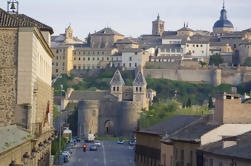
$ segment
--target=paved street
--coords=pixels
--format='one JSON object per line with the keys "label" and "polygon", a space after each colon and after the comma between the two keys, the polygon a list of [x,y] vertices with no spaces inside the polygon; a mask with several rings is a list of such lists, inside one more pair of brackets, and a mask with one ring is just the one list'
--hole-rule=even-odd
{"label": "paved street", "polygon": [[98,147],[98,151],[89,151],[89,144],[87,144],[87,151],[83,152],[81,148],[80,148],[83,143],[83,142],[77,144],[77,147],[72,150],[72,156],[70,159],[69,163],[64,164],[64,166],[134,166],[134,151],[132,147],[131,147],[126,143],[121,145],[116,143],[115,141],[102,141],[102,146]]}

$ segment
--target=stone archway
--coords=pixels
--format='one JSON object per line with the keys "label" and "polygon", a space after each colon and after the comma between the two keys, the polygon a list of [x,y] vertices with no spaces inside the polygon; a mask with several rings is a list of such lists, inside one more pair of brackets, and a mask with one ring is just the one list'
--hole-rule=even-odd
{"label": "stone archway", "polygon": [[105,135],[112,135],[113,137],[114,133],[114,125],[113,121],[109,120],[105,121],[105,125],[104,123],[105,127]]}

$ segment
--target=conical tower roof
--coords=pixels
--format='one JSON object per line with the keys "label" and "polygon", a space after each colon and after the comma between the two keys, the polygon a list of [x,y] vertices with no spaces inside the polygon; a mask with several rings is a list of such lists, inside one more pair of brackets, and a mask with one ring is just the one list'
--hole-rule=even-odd
{"label": "conical tower roof", "polygon": [[140,86],[148,84],[147,83],[143,74],[141,71],[139,71],[133,83],[133,85]]}
{"label": "conical tower roof", "polygon": [[110,82],[111,85],[125,85],[124,81],[119,70],[117,69],[113,76],[112,80]]}

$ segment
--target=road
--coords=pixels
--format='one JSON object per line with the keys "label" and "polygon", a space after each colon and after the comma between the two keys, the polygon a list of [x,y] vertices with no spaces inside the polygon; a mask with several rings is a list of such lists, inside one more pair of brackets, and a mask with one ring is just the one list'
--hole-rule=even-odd
{"label": "road", "polygon": [[133,148],[128,145],[127,143],[123,144],[117,144],[116,142],[112,141],[101,141],[102,145],[101,147],[98,147],[98,151],[89,151],[89,144],[87,144],[87,151],[85,152],[82,151],[81,146],[84,142],[78,143],[76,148],[72,149],[72,157],[71,157],[69,162],[63,165],[66,166],[134,166],[134,152]]}

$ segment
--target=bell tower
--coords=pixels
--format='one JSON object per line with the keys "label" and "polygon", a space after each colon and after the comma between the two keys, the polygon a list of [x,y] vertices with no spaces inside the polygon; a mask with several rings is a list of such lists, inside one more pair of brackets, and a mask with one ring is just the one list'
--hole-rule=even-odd
{"label": "bell tower", "polygon": [[156,20],[152,22],[152,35],[158,35],[162,36],[162,35],[164,31],[164,26],[165,22],[161,20],[160,19],[159,13]]}
{"label": "bell tower", "polygon": [[117,69],[111,81],[110,82],[110,93],[118,97],[118,101],[122,101],[123,93],[123,87],[125,84],[123,79],[119,70]]}
{"label": "bell tower", "polygon": [[19,7],[19,3],[18,0],[8,0],[7,3],[7,12],[11,14],[18,14]]}
{"label": "bell tower", "polygon": [[147,88],[147,83],[142,72],[140,70],[137,74],[137,75],[133,83],[133,101],[137,102],[141,102],[142,104],[142,108],[147,108],[148,106],[148,101],[146,97],[147,90],[146,86]]}
{"label": "bell tower", "polygon": [[72,43],[73,41],[73,30],[70,25],[66,28],[65,33],[65,43]]}

